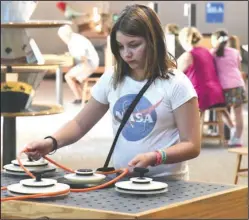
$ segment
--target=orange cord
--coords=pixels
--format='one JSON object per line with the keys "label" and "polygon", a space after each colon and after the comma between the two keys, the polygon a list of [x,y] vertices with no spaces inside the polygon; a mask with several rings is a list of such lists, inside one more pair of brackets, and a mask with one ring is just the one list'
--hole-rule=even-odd
{"label": "orange cord", "polygon": [[19,156],[17,156],[17,160],[20,166],[31,178],[35,178],[35,177],[29,170],[24,167],[20,159],[21,154],[26,152],[28,150],[25,149],[19,153]]}
{"label": "orange cord", "polygon": [[75,171],[71,169],[67,168],[64,166],[59,164],[46,156],[42,157],[47,160],[51,163],[55,165],[60,168],[61,168],[66,171],[73,173],[75,173]]}
{"label": "orange cord", "polygon": [[65,190],[57,192],[43,193],[28,195],[21,196],[17,196],[9,197],[1,198],[1,202],[12,200],[19,200],[28,199],[35,198],[39,198],[43,196],[52,196],[63,195],[71,191],[69,190],[71,189],[66,189],[68,190]]}
{"label": "orange cord", "polygon": [[[18,200],[34,198],[38,198],[44,196],[51,196],[62,195],[68,193],[69,191],[72,192],[86,192],[104,188],[116,182],[120,179],[124,177],[129,172],[128,168],[123,168],[125,169],[121,169],[107,172],[95,172],[97,173],[108,174],[112,174],[120,172],[122,172],[120,175],[110,181],[100,185],[92,187],[79,189],[74,189],[64,190],[59,192],[43,193],[36,194],[32,195],[16,196],[10,197],[1,198],[1,202],[5,201],[14,200]],[[21,151],[17,158],[17,160],[19,164],[22,168],[31,178],[35,178],[35,177],[29,170],[25,168],[21,162],[20,157],[21,154],[27,152],[27,149],[25,149]],[[60,164],[59,164],[46,156],[44,156],[44,159],[48,160],[51,163],[61,168],[66,171],[73,173],[75,173],[75,171],[64,166]],[[1,190],[5,190],[8,188],[6,187],[1,187]]]}

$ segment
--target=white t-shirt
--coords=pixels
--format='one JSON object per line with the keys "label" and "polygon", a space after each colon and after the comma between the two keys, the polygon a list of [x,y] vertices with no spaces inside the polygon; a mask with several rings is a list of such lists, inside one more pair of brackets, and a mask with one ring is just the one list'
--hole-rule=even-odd
{"label": "white t-shirt", "polygon": [[[137,154],[154,151],[158,149],[171,146],[179,142],[179,134],[173,112],[177,108],[192,98],[197,96],[196,92],[192,84],[186,75],[178,70],[174,70],[174,75],[170,75],[170,79],[166,80],[158,79],[148,88],[138,103],[129,119],[120,134],[113,153],[112,158],[113,165],[116,169],[128,167],[128,162],[134,158]],[[92,96],[101,103],[109,105],[112,117],[113,131],[115,136],[124,113],[139,92],[147,81],[136,81],[127,75],[121,85],[115,90],[112,85],[112,76],[114,72],[113,67],[105,72],[91,90]],[[169,176],[173,175],[177,178],[185,178],[186,173],[188,176],[188,167],[186,162],[171,164],[165,164],[154,167],[149,167],[150,172],[147,175],[154,177],[163,176]]]}
{"label": "white t-shirt", "polygon": [[98,54],[93,45],[87,38],[79,34],[75,33],[73,33],[71,38],[68,44],[68,47],[70,55],[76,59],[81,59],[79,58],[83,56],[87,57],[87,59],[92,66],[93,68],[97,68],[99,64],[99,58]]}

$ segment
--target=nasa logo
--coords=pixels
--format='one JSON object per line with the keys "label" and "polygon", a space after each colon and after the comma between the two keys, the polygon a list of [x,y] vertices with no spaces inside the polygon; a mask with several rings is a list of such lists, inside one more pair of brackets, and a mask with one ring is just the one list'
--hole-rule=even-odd
{"label": "nasa logo", "polygon": [[[153,129],[156,123],[157,119],[157,114],[155,110],[156,106],[158,105],[153,105],[149,102],[147,98],[143,97],[142,97],[136,106],[134,110],[126,124],[121,132],[125,139],[129,141],[138,141],[142,139],[148,135]],[[133,94],[130,94],[122,97],[115,103],[113,110],[113,114],[116,120],[120,122],[123,118],[125,112],[128,108],[137,95]]]}

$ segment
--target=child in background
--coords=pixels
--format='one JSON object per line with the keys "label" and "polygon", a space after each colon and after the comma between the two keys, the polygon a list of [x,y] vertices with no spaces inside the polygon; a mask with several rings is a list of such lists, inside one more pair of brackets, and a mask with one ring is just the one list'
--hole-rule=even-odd
{"label": "child in background", "polygon": [[[208,109],[218,107],[222,107],[226,106],[223,91],[218,78],[215,67],[214,59],[209,50],[199,45],[202,38],[201,33],[196,28],[192,27],[185,27],[180,31],[179,35],[179,39],[181,44],[185,51],[178,59],[178,69],[185,73],[193,84],[196,91],[198,95],[199,108],[201,112],[203,112]],[[222,111],[226,124],[231,128],[234,126],[231,120],[230,115],[227,110]]]}
{"label": "child in background", "polygon": [[229,39],[228,34],[224,31],[218,31],[213,33],[211,37],[211,42],[213,47],[214,48],[210,50],[214,57],[216,65],[218,77],[219,77],[220,83],[223,89],[224,94],[227,107],[232,107],[234,111],[235,116],[235,120],[236,126],[231,129],[231,134],[230,139],[228,142],[228,146],[242,146],[242,142],[241,138],[243,129],[243,103],[247,103],[245,88],[245,84],[240,71],[240,65],[241,57],[239,51],[233,48],[228,47],[227,44]]}
{"label": "child in background", "polygon": [[185,51],[177,60],[178,65],[178,69],[186,74],[192,83],[198,95],[199,108],[201,112],[214,107],[220,107],[225,105],[224,94],[223,96],[222,88],[219,82],[215,68],[213,57],[210,53],[209,50],[199,45],[202,38],[201,33],[196,28],[192,27],[185,27],[180,31],[179,35],[179,39],[182,46]]}
{"label": "child in background", "polygon": [[72,103],[77,105],[82,103],[82,82],[92,74],[96,70],[99,65],[99,57],[97,52],[90,40],[89,40],[84,36],[74,32],[73,31],[70,25],[66,25],[59,28],[58,34],[61,39],[68,47],[69,53],[74,59],[75,65],[65,74],[65,79],[69,87],[72,91],[75,97],[75,99]]}

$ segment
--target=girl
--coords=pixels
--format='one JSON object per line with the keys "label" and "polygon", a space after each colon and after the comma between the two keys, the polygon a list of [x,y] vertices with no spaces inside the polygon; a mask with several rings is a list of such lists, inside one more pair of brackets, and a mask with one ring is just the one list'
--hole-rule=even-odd
{"label": "girl", "polygon": [[[213,57],[207,49],[203,47],[199,46],[202,36],[196,28],[192,27],[186,27],[181,30],[179,34],[179,39],[183,47],[186,51],[178,60],[178,69],[184,72],[188,76],[197,92],[200,111],[202,112],[208,109],[218,107],[225,107],[225,102],[223,92],[216,72],[215,65]],[[224,110],[223,114],[229,127],[229,128],[233,128],[233,124],[230,118],[229,112]]]}
{"label": "girl", "polygon": [[228,140],[228,145],[233,146],[241,146],[242,142],[241,138],[243,129],[243,103],[246,103],[245,84],[240,71],[240,63],[241,59],[239,51],[233,48],[227,47],[227,45],[229,38],[228,33],[222,30],[216,32],[211,35],[211,41],[213,48],[211,51],[215,59],[219,80],[221,84],[225,98],[226,105],[229,107],[232,107],[235,115],[235,119],[236,125],[235,127],[231,129],[231,136],[229,142]]}
{"label": "girl", "polygon": [[[116,134],[124,113],[135,97],[148,80],[154,79],[149,87],[141,98],[121,133],[116,144],[113,154],[113,164],[116,169],[128,167],[151,167],[148,176],[172,177],[179,179],[188,179],[188,169],[187,160],[197,157],[200,152],[200,138],[199,113],[196,93],[190,81],[182,72],[175,70],[167,54],[164,35],[159,19],[154,11],[148,7],[141,5],[132,5],[126,7],[115,23],[110,34],[112,52],[116,61],[115,67],[106,71],[92,89],[92,98],[76,117],[48,138],[30,143],[27,147],[30,152],[26,153],[32,158],[37,159],[53,150],[73,143],[80,139],[92,128],[109,109],[112,115],[113,132]],[[163,160],[157,161],[159,155],[163,156]]]}

